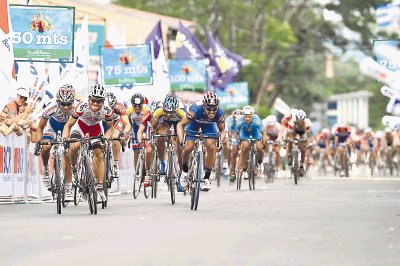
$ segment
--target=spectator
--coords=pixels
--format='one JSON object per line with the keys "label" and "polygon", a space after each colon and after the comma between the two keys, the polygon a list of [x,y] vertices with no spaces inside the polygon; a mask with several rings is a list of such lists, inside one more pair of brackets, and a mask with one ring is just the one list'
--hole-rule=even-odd
{"label": "spectator", "polygon": [[1,112],[0,115],[0,133],[5,136],[8,136],[14,129],[17,123],[15,122],[17,121],[12,121],[10,126],[8,126],[6,122],[7,122],[7,114],[3,112]]}

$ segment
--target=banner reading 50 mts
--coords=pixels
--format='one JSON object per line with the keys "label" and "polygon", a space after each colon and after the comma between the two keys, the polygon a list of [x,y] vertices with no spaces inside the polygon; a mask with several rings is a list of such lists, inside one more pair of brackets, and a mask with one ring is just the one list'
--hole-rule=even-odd
{"label": "banner reading 50 mts", "polygon": [[75,10],[75,7],[60,7],[21,5],[10,5],[10,15],[13,28],[13,33],[14,55],[16,61],[29,61],[60,62],[60,60],[67,63],[72,63],[74,56],[74,38],[73,34]]}
{"label": "banner reading 50 mts", "polygon": [[114,86],[134,84],[152,84],[153,81],[152,76],[152,58],[150,45],[141,45],[118,47],[101,47],[101,54],[102,76],[104,86]]}
{"label": "banner reading 50 mts", "polygon": [[191,60],[168,60],[169,68],[169,73],[171,84],[171,89],[181,91],[181,90],[190,91],[204,91],[207,86],[207,82],[206,65],[204,59],[195,59]]}

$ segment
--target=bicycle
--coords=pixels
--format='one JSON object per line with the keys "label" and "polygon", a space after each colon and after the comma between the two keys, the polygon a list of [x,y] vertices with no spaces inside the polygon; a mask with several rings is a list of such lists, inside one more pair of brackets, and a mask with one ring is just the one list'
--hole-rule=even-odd
{"label": "bicycle", "polygon": [[[251,190],[255,190],[255,171],[257,171],[256,158],[256,153],[257,151],[255,145],[256,141],[260,141],[251,137],[249,139],[245,139],[245,141],[249,141],[250,144],[248,154],[248,162],[247,169],[249,185],[249,189]],[[237,176],[237,190],[241,189],[242,170],[241,172],[240,170]]]}
{"label": "bicycle", "polygon": [[[103,189],[106,197],[106,201],[103,201],[102,206],[103,210],[106,206],[107,208],[108,200],[108,192],[112,185],[112,183],[116,177],[114,169],[112,163],[110,163],[114,161],[113,157],[112,146],[110,142],[111,141],[121,141],[124,139],[120,138],[110,138],[107,140],[104,138],[102,138],[105,147],[104,148],[104,170]],[[122,150],[124,153],[125,149],[125,145],[122,145]]]}
{"label": "bicycle", "polygon": [[61,215],[62,209],[61,207],[65,207],[69,204],[65,200],[65,183],[66,181],[62,169],[62,165],[61,158],[64,153],[64,143],[62,140],[61,133],[59,130],[54,140],[46,142],[38,142],[37,150],[40,150],[40,147],[46,145],[51,145],[53,149],[52,151],[53,161],[53,167],[54,171],[51,178],[50,183],[50,188],[48,189],[52,194],[53,200],[56,198],[57,213]]}
{"label": "bicycle", "polygon": [[220,187],[221,177],[221,172],[222,174],[224,170],[223,167],[223,160],[224,160],[222,151],[222,147],[220,144],[217,148],[216,157],[216,161],[214,169],[215,174],[215,178],[217,182],[217,187]]}
{"label": "bicycle", "polygon": [[[175,187],[177,190],[177,186],[176,177],[178,172],[176,168],[175,152],[172,143],[172,138],[174,137],[178,137],[176,136],[178,135],[169,133],[167,134],[158,134],[154,135],[154,138],[158,138],[162,137],[166,138],[167,145],[166,148],[166,160],[167,162],[165,174],[165,180],[169,189],[171,197],[171,203],[174,204],[175,202]],[[153,190],[157,187],[157,178],[153,178],[156,179],[154,183],[155,187]]]}
{"label": "bicycle", "polygon": [[268,150],[264,159],[263,165],[264,167],[264,176],[268,176],[265,180],[266,183],[273,183],[275,178],[277,174],[276,159],[276,155],[274,150],[273,149],[274,145],[279,145],[278,143],[271,140],[269,140],[265,143],[268,144]]}
{"label": "bicycle", "polygon": [[299,178],[300,174],[300,168],[301,152],[298,146],[299,143],[303,142],[307,142],[309,140],[302,138],[304,139],[300,138],[296,137],[296,138],[288,140],[289,141],[293,143],[294,145],[292,148],[292,164],[290,165],[289,166],[294,179],[294,184],[297,185],[298,183]]}
{"label": "bicycle", "polygon": [[196,137],[195,143],[195,147],[193,151],[190,156],[189,162],[188,183],[184,189],[190,192],[191,198],[191,210],[197,210],[198,207],[199,197],[201,189],[201,183],[203,182],[203,178],[204,162],[203,163],[204,148],[205,146],[204,141],[206,138],[215,139],[219,139],[219,137],[211,136],[203,134],[197,134],[191,135],[187,134],[187,137]]}
{"label": "bicycle", "polygon": [[78,155],[78,161],[77,180],[73,183],[74,193],[74,202],[77,206],[81,197],[81,196],[88,201],[89,209],[91,214],[97,214],[97,196],[96,181],[93,174],[92,163],[92,153],[90,147],[90,140],[97,139],[102,139],[104,136],[89,137],[85,136],[80,139],[71,139],[64,141],[65,144],[69,143],[80,142],[80,147]]}

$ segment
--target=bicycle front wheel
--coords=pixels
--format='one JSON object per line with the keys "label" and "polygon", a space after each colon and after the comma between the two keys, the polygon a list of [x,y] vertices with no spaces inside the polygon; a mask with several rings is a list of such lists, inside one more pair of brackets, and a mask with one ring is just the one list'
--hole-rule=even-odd
{"label": "bicycle front wheel", "polygon": [[97,192],[93,175],[92,170],[89,164],[88,159],[85,159],[86,179],[86,188],[88,200],[89,209],[91,214],[97,214]]}
{"label": "bicycle front wheel", "polygon": [[167,171],[167,176],[168,184],[170,192],[171,198],[171,203],[174,204],[175,202],[175,189],[176,185],[174,173],[174,162],[171,155],[171,157],[169,157],[169,159]]}
{"label": "bicycle front wheel", "polygon": [[143,183],[143,158],[139,157],[137,162],[136,164],[134,178],[133,191],[133,195],[134,199],[137,199]]}
{"label": "bicycle front wheel", "polygon": [[59,163],[56,158],[54,164],[54,174],[56,193],[56,199],[57,213],[60,214],[61,214],[62,204],[62,187],[61,182],[60,167]]}
{"label": "bicycle front wheel", "polygon": [[199,151],[197,156],[198,160],[197,171],[196,184],[195,182],[196,187],[194,191],[194,210],[197,210],[198,207],[199,197],[201,189],[202,176],[203,164],[203,153]]}
{"label": "bicycle front wheel", "polygon": [[298,155],[298,151],[293,151],[293,161],[294,165],[293,168],[294,184],[296,185],[298,184],[299,170]]}

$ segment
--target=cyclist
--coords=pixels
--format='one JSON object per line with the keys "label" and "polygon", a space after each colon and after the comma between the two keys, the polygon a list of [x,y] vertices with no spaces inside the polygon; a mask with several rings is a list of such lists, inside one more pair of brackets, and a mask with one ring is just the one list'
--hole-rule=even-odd
{"label": "cyclist", "polygon": [[255,143],[258,152],[257,163],[260,170],[262,161],[264,154],[263,150],[264,148],[262,141],[263,138],[267,138],[264,135],[262,122],[258,115],[256,115],[253,107],[248,105],[243,108],[243,115],[236,120],[235,127],[237,138],[239,140],[240,148],[240,154],[241,170],[246,181],[247,177],[248,151],[250,146],[249,138],[253,138],[257,140]]}
{"label": "cyclist", "polygon": [[[151,123],[152,115],[157,108],[162,107],[162,102],[157,100],[158,101],[153,101],[149,109],[144,114],[141,120],[141,124],[140,124],[138,129],[137,136],[136,136],[139,144],[143,143],[142,142],[142,138],[145,137],[145,138],[150,139],[151,133],[150,128],[151,130]],[[146,147],[145,156],[145,164],[146,174],[144,182],[144,186],[148,186],[150,183],[150,169],[152,161],[152,152],[153,148],[149,143],[147,139],[144,143],[145,149]]]}
{"label": "cyclist", "polygon": [[279,145],[281,124],[277,121],[277,119],[275,115],[268,115],[263,122],[264,126],[263,131],[263,142],[265,146],[265,151],[268,151],[269,145],[268,147],[267,141],[270,140],[274,141],[274,149],[276,156],[276,165],[278,170],[280,166],[280,147]]}
{"label": "cyclist", "polygon": [[[223,136],[225,125],[224,111],[218,107],[220,100],[214,92],[209,91],[204,94],[203,100],[191,104],[188,112],[177,125],[177,131],[179,138],[181,144],[184,140],[184,127],[187,126],[186,131],[188,135],[198,134],[199,130],[201,130],[202,134],[218,137],[218,131]],[[206,139],[205,144],[206,148],[205,163],[205,170],[204,181],[202,185],[202,190],[207,191],[211,189],[210,175],[216,158],[215,154],[216,148],[216,139]],[[182,165],[181,184],[184,188],[187,184],[188,164],[189,157],[195,146],[195,137],[187,136],[183,151],[182,152]]]}
{"label": "cyclist", "polygon": [[227,118],[226,125],[226,129],[228,133],[229,141],[231,143],[230,166],[230,181],[233,182],[236,180],[236,170],[235,172],[237,162],[238,150],[238,142],[236,136],[235,123],[237,119],[243,115],[243,113],[242,109],[237,109],[232,112],[232,114]]}
{"label": "cyclist", "polygon": [[[151,124],[152,126],[152,132],[155,132],[157,134],[167,134],[173,125],[175,133],[178,122],[187,115],[183,108],[179,108],[179,101],[177,97],[173,94],[168,94],[164,99],[162,107],[155,110],[152,116]],[[158,154],[160,161],[160,168],[161,176],[165,174],[165,138],[158,138],[157,142]],[[181,156],[181,151],[180,146],[176,151],[179,159]]]}
{"label": "cyclist", "polygon": [[345,160],[343,144],[349,144],[350,142],[351,130],[349,126],[345,123],[341,122],[337,124],[336,128],[335,139],[335,143],[336,151],[339,155],[341,168],[340,175],[340,176],[344,176],[344,168]]}
{"label": "cyclist", "polygon": [[[106,138],[111,135],[113,128],[113,110],[105,103],[106,95],[106,89],[99,84],[95,84],[90,88],[88,100],[82,101],[76,106],[71,116],[64,127],[63,136],[65,138],[77,138],[79,139],[88,134],[90,138],[102,135],[101,121],[105,120],[108,128],[108,130],[105,134]],[[94,175],[98,180],[97,189],[99,198],[103,201],[107,200],[103,190],[104,168],[104,155],[100,139],[95,139],[90,141],[93,149],[93,169]],[[80,142],[70,144],[70,150],[69,152],[71,160],[73,174],[76,178],[77,172],[77,161],[78,151],[80,147]]]}
{"label": "cyclist", "polygon": [[[51,146],[47,145],[42,146],[39,144],[54,140],[58,131],[62,132],[65,125],[72,113],[74,100],[75,100],[75,89],[70,85],[65,85],[61,86],[57,92],[56,97],[45,109],[40,119],[37,131],[38,142],[35,151],[35,155],[39,155],[40,151],[43,165],[42,178],[43,182],[48,189],[51,185],[50,178],[49,164],[48,163],[50,155]],[[64,156],[63,161],[64,171],[66,179],[65,192],[65,201],[73,201],[72,184],[72,178],[71,165],[69,156]]]}
{"label": "cyclist", "polygon": [[323,151],[323,157],[318,159],[322,161],[325,160],[326,160],[328,166],[332,165],[331,164],[330,159],[330,152],[329,148],[330,138],[330,133],[329,129],[325,128],[324,127],[318,135],[317,133],[316,139],[316,143],[317,145],[316,150],[319,157],[320,154],[322,149]]}
{"label": "cyclist", "polygon": [[132,107],[128,108],[126,112],[127,112],[128,117],[130,118],[130,122],[132,127],[132,148],[134,152],[134,165],[135,167],[139,156],[140,144],[137,140],[137,135],[141,120],[146,111],[150,109],[149,108],[145,103],[144,105],[145,99],[143,95],[139,93],[135,93],[131,98]]}
{"label": "cyclist", "polygon": [[[292,140],[297,136],[308,139],[311,125],[311,121],[306,117],[306,113],[301,109],[297,109],[292,116],[292,119],[289,121],[288,126],[287,139]],[[300,176],[304,176],[304,164],[306,155],[306,151],[307,147],[305,142],[300,142],[298,145],[301,153],[300,172]],[[292,146],[293,146],[291,141],[289,141],[288,146],[288,164],[292,166]]]}
{"label": "cyclist", "polygon": [[[117,101],[116,96],[112,92],[108,92],[106,96],[109,105],[113,111],[114,115],[113,116],[113,122],[114,124],[113,129],[112,138],[118,138],[120,137],[124,139],[124,142],[128,141],[131,130],[131,126],[127,115],[125,106],[121,103]],[[118,163],[119,161],[121,149],[121,141],[113,141],[112,144],[113,157],[114,157],[113,167],[115,178],[119,178],[119,167]],[[103,128],[105,132],[109,129],[106,124],[103,120]]]}

